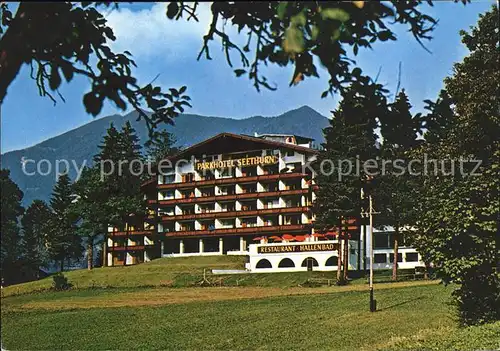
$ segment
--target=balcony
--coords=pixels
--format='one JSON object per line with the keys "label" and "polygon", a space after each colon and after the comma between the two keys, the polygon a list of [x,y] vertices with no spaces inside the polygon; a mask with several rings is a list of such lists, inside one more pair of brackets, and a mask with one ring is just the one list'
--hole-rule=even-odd
{"label": "balcony", "polygon": [[154,233],[154,231],[152,230],[134,230],[130,231],[124,231],[108,232],[108,236],[121,236],[142,235],[150,235]]}
{"label": "balcony", "polygon": [[307,177],[309,175],[299,172],[294,173],[286,173],[270,174],[236,177],[233,173],[233,177],[229,178],[208,179],[204,180],[195,181],[187,183],[158,184],[157,188],[160,189],[187,188],[206,186],[211,185],[232,184],[253,182],[262,181],[284,179],[290,179]]}
{"label": "balcony", "polygon": [[273,234],[280,234],[294,232],[309,232],[311,227],[310,225],[300,224],[298,225],[280,225],[261,226],[241,228],[219,228],[212,230],[179,231],[175,232],[163,233],[167,237],[182,237],[191,236],[214,235],[224,235],[247,234],[256,234],[260,233]]}
{"label": "balcony", "polygon": [[307,194],[309,190],[307,189],[298,189],[296,190],[285,190],[270,192],[260,192],[237,194],[230,195],[212,196],[200,197],[180,199],[160,200],[159,203],[161,205],[168,205],[186,203],[207,202],[211,202],[227,200],[246,199],[268,197],[275,197],[287,195],[292,195]]}
{"label": "balcony", "polygon": [[305,213],[310,211],[309,207],[297,206],[299,207],[292,207],[270,208],[248,210],[234,211],[214,211],[206,213],[196,213],[188,215],[165,216],[161,217],[161,221],[184,220],[205,219],[228,218],[237,217],[241,217],[245,216],[247,217],[261,215],[286,214],[284,213]]}
{"label": "balcony", "polygon": [[146,245],[133,245],[123,246],[119,246],[107,247],[108,251],[112,252],[129,251],[142,251],[148,249],[154,248],[156,246],[153,244],[148,244]]}

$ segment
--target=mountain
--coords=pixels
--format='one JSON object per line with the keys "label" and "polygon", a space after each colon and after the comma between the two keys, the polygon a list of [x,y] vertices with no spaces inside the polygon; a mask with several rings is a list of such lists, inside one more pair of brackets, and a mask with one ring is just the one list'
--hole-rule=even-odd
{"label": "mountain", "polygon": [[[130,121],[142,143],[146,141],[148,137],[147,129],[143,121],[136,121],[138,113],[134,111],[124,116],[120,115],[115,115],[104,117],[25,149],[8,152],[1,156],[1,167],[11,170],[11,177],[24,193],[23,204],[28,205],[35,199],[48,200],[56,180],[55,164],[59,159],[60,169],[65,169],[64,164],[61,160],[68,160],[70,164],[70,178],[75,179],[77,174],[76,167],[80,168],[84,165],[91,165],[93,155],[97,153],[97,148],[111,123],[120,128],[126,121]],[[328,125],[328,119],[308,106],[304,106],[297,109],[289,111],[277,117],[266,117],[258,116],[242,119],[236,119],[185,114],[181,115],[175,119],[175,125],[165,127],[176,136],[178,146],[186,147],[222,132],[229,132],[238,134],[289,133],[314,138],[317,144],[322,143],[323,139],[322,129]],[[40,165],[41,174],[28,175],[36,170],[35,163],[26,163],[26,174],[22,168],[22,159],[27,160],[33,160]],[[49,162],[51,166],[49,173]]]}

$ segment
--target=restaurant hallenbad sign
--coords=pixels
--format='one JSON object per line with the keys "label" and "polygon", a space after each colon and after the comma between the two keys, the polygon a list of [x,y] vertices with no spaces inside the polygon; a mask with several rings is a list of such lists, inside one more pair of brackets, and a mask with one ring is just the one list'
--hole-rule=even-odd
{"label": "restaurant hallenbad sign", "polygon": [[270,246],[266,246],[258,247],[257,253],[267,254],[270,253],[296,253],[306,252],[329,251],[338,251],[338,243],[325,243],[323,244],[319,243],[316,244],[291,245]]}
{"label": "restaurant hallenbad sign", "polygon": [[229,168],[237,166],[244,166],[261,165],[274,164],[278,162],[278,156],[256,156],[254,157],[250,157],[235,159],[217,161],[205,162],[198,162],[195,164],[196,170],[214,169],[223,168]]}

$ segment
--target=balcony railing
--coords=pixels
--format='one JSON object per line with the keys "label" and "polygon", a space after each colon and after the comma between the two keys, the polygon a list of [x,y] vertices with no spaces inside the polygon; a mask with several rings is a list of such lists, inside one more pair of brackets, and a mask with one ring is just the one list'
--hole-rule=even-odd
{"label": "balcony railing", "polygon": [[304,224],[300,224],[298,225],[287,225],[263,226],[240,228],[220,228],[212,230],[181,231],[175,232],[163,233],[167,237],[182,237],[189,236],[212,235],[224,235],[247,234],[253,234],[264,233],[268,234],[273,233],[288,233],[294,231],[305,231],[309,232],[311,226]]}
{"label": "balcony railing", "polygon": [[299,189],[295,190],[285,190],[270,192],[262,192],[246,193],[229,195],[213,196],[206,196],[190,198],[180,199],[160,200],[159,203],[161,205],[168,205],[184,203],[209,202],[222,201],[226,200],[247,199],[269,197],[277,197],[287,195],[292,195],[307,194],[309,190],[307,189]]}
{"label": "balcony railing", "polygon": [[149,235],[154,233],[154,231],[152,230],[140,230],[136,231],[122,231],[108,232],[108,236],[124,236],[131,235],[129,236],[136,235]]}
{"label": "balcony railing", "polygon": [[108,251],[141,251],[147,249],[153,248],[156,246],[153,244],[147,244],[145,245],[128,245],[108,247]]}
{"label": "balcony railing", "polygon": [[310,207],[304,207],[301,206],[297,207],[292,207],[270,208],[258,209],[242,211],[223,211],[207,213],[198,213],[187,215],[165,216],[161,217],[161,221],[183,220],[194,219],[210,219],[223,218],[240,217],[244,216],[249,217],[253,216],[274,214],[291,213],[302,213],[310,211]]}
{"label": "balcony railing", "polygon": [[259,175],[247,176],[224,178],[215,179],[207,180],[202,180],[184,183],[158,184],[157,188],[160,189],[183,188],[197,187],[209,185],[230,184],[244,183],[247,182],[271,180],[283,179],[298,178],[307,177],[308,175],[304,173],[297,172],[295,173],[284,173]]}

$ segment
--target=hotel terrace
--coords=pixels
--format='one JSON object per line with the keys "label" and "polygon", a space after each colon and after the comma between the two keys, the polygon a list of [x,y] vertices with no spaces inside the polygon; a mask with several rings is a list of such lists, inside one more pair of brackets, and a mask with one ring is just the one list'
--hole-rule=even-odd
{"label": "hotel terrace", "polygon": [[171,158],[172,168],[164,169],[142,187],[147,200],[149,215],[145,222],[118,228],[109,228],[106,250],[107,266],[142,263],[156,257],[225,254],[248,254],[249,245],[258,242],[260,237],[291,235],[300,236],[311,234],[313,217],[311,206],[315,198],[315,187],[311,168],[303,166],[315,159],[317,152],[313,147],[313,139],[292,135],[269,134],[257,136],[236,135],[229,133],[222,133],[190,147]]}

